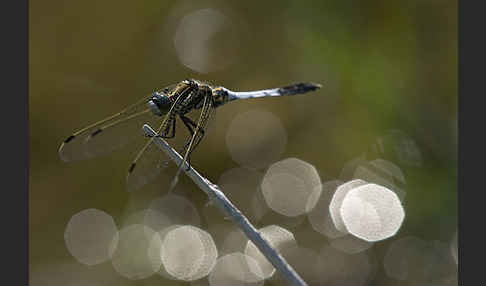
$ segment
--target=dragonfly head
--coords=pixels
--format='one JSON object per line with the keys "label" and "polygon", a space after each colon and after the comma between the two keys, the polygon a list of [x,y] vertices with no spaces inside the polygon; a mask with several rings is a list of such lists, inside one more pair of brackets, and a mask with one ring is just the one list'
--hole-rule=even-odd
{"label": "dragonfly head", "polygon": [[148,105],[153,114],[160,116],[167,113],[169,110],[171,106],[171,101],[168,96],[164,93],[160,92],[154,92],[152,98],[148,101]]}

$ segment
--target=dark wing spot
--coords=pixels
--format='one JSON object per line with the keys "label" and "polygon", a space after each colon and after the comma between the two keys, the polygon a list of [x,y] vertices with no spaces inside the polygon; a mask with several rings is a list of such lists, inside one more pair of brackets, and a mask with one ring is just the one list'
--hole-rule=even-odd
{"label": "dark wing spot", "polygon": [[73,135],[69,136],[65,141],[64,139],[64,143],[67,143],[73,140],[75,137],[76,136]]}
{"label": "dark wing spot", "polygon": [[128,172],[129,174],[132,173],[136,165],[136,163],[132,163],[130,167]]}
{"label": "dark wing spot", "polygon": [[91,136],[92,137],[96,136],[98,134],[102,131],[102,129],[98,129],[92,133]]}

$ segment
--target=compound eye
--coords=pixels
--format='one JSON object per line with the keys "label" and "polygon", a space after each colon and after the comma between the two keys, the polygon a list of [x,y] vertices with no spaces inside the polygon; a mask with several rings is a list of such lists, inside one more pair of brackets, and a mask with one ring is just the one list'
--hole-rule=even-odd
{"label": "compound eye", "polygon": [[158,93],[157,104],[161,110],[169,110],[169,107],[170,109],[172,103],[168,96],[166,94],[162,93]]}
{"label": "compound eye", "polygon": [[152,113],[158,116],[162,116],[162,114],[159,108],[155,102],[154,103],[154,99],[150,100],[149,100],[147,104],[150,109]]}
{"label": "compound eye", "polygon": [[168,96],[164,93],[160,92],[154,92],[153,96],[152,97],[150,101],[149,99],[148,105],[151,111],[156,115],[160,116],[165,113],[170,109],[171,105],[171,101]]}

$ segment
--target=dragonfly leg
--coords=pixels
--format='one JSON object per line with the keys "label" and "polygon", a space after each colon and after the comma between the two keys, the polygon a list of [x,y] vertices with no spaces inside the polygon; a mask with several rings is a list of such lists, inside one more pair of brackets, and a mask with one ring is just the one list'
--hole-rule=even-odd
{"label": "dragonfly leg", "polygon": [[[175,117],[174,117],[169,120],[172,122],[169,122],[168,127],[168,128],[157,135],[157,137],[163,138],[166,139],[170,139],[175,137],[175,133],[176,125],[175,127],[176,122]],[[170,135],[168,134],[170,131]]]}
{"label": "dragonfly leg", "polygon": [[187,172],[190,168],[191,164],[191,157],[190,153],[187,157],[186,161],[188,165],[187,169],[186,170]]}
{"label": "dragonfly leg", "polygon": [[[180,117],[189,131],[192,137],[193,134],[194,136],[194,132],[193,128],[196,128],[197,126],[198,125],[189,118],[185,116],[181,115]],[[189,152],[189,156],[192,152],[197,146],[201,141],[205,133],[203,129],[199,129],[198,132],[202,136],[198,136],[195,141],[196,141],[194,145],[191,149],[193,149]],[[187,150],[188,146],[189,145],[191,140],[189,139],[185,144],[183,149],[183,153]],[[188,156],[188,160],[190,160],[190,156],[189,158]]]}
{"label": "dragonfly leg", "polygon": [[[186,161],[188,165],[187,169],[186,170],[186,171],[189,170],[189,169],[191,165],[191,152],[188,152]],[[186,151],[190,143],[191,139],[189,139],[185,144],[181,151],[181,154],[185,154]]]}
{"label": "dragonfly leg", "polygon": [[[191,134],[192,136],[194,132],[192,129],[197,127],[197,124],[189,118],[185,116],[181,116],[181,118],[184,122],[189,130]],[[203,129],[199,129],[199,133],[204,134],[204,130]],[[191,128],[187,125],[189,125],[193,128]]]}
{"label": "dragonfly leg", "polygon": [[[191,137],[194,133],[193,128],[197,128],[197,124],[189,118],[183,115],[180,116],[180,117],[183,121],[185,125],[188,129],[191,135]],[[203,129],[199,129],[199,133],[203,135],[204,135],[204,131]],[[186,143],[186,145],[189,144],[190,140]],[[195,148],[194,146],[193,148]]]}
{"label": "dragonfly leg", "polygon": [[196,126],[196,124],[189,118],[183,115],[180,115],[180,117],[187,129],[188,129],[191,136],[195,133],[194,132],[192,128],[195,128]]}
{"label": "dragonfly leg", "polygon": [[[202,129],[198,129],[198,135],[200,135],[195,138],[196,139],[189,153],[190,154],[197,146],[201,141],[205,134],[205,131]],[[185,119],[182,119],[188,129],[191,134],[191,136],[194,135],[194,132],[190,125],[195,128],[196,126],[197,128],[197,124],[193,122],[190,118],[185,117]],[[191,138],[189,138],[187,142],[185,144],[183,153],[186,151],[191,141]]]}
{"label": "dragonfly leg", "polygon": [[[182,170],[182,166],[188,158],[190,153],[194,150],[194,146],[196,146],[195,141],[198,143],[205,133],[200,131],[200,130],[204,129],[207,123],[207,119],[208,119],[211,112],[212,106],[212,102],[209,94],[204,97],[204,100],[197,124],[194,133],[191,137],[189,144],[184,147],[185,151],[185,154],[182,161],[170,186],[169,191],[170,191],[174,188],[178,181],[178,176]],[[198,140],[195,138],[198,137]]]}
{"label": "dragonfly leg", "polygon": [[176,125],[176,120],[175,116],[172,120],[172,128],[171,126],[172,130],[171,135],[168,137],[166,138],[173,138],[175,137]]}
{"label": "dragonfly leg", "polygon": [[[204,130],[200,129],[198,131],[199,136],[197,136],[195,142],[194,141],[191,150],[188,151],[187,160],[186,160],[189,166],[191,165],[190,161],[191,159],[191,155],[192,153],[202,140],[204,136],[205,133]],[[187,150],[191,142],[191,137],[185,144],[181,153],[184,154]],[[192,131],[191,134],[192,134],[195,132],[188,128],[188,129]],[[191,122],[195,124],[195,123],[191,121]],[[186,168],[189,169],[189,168],[190,167]]]}
{"label": "dragonfly leg", "polygon": [[198,133],[202,135],[198,136],[197,140],[196,141],[194,145],[193,143],[193,147],[192,147],[190,152],[192,152],[198,145],[202,140],[205,134],[204,130],[200,129],[199,128]]}

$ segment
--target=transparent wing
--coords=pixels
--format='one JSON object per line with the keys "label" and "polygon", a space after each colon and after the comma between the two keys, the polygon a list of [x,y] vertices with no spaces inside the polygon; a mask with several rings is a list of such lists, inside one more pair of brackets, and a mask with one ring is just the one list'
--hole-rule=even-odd
{"label": "transparent wing", "polygon": [[133,192],[154,180],[156,178],[163,172],[164,172],[169,163],[169,161],[164,152],[160,151],[154,142],[153,138],[150,138],[144,147],[139,154],[142,154],[130,166],[126,179],[126,187],[129,192]]}
{"label": "transparent wing", "polygon": [[[143,134],[141,130],[144,123],[154,124],[156,122],[160,122],[160,118],[152,114],[148,108],[147,102],[153,95],[147,95],[136,103],[113,115],[86,127],[74,133],[65,140],[61,145],[59,149],[59,155],[63,161],[73,161],[85,159],[108,153],[129,143]],[[163,92],[169,92],[174,85],[172,85],[160,90]]]}
{"label": "transparent wing", "polygon": [[[152,138],[150,138],[142,149],[140,150],[130,166],[128,172],[126,179],[126,186],[128,191],[131,192],[140,188],[154,180],[169,164],[169,160],[164,153],[159,150]],[[171,138],[175,135],[176,121],[175,113],[173,111],[175,106],[180,103],[183,98],[185,93],[183,92],[179,94],[157,130],[157,134],[165,138]]]}

